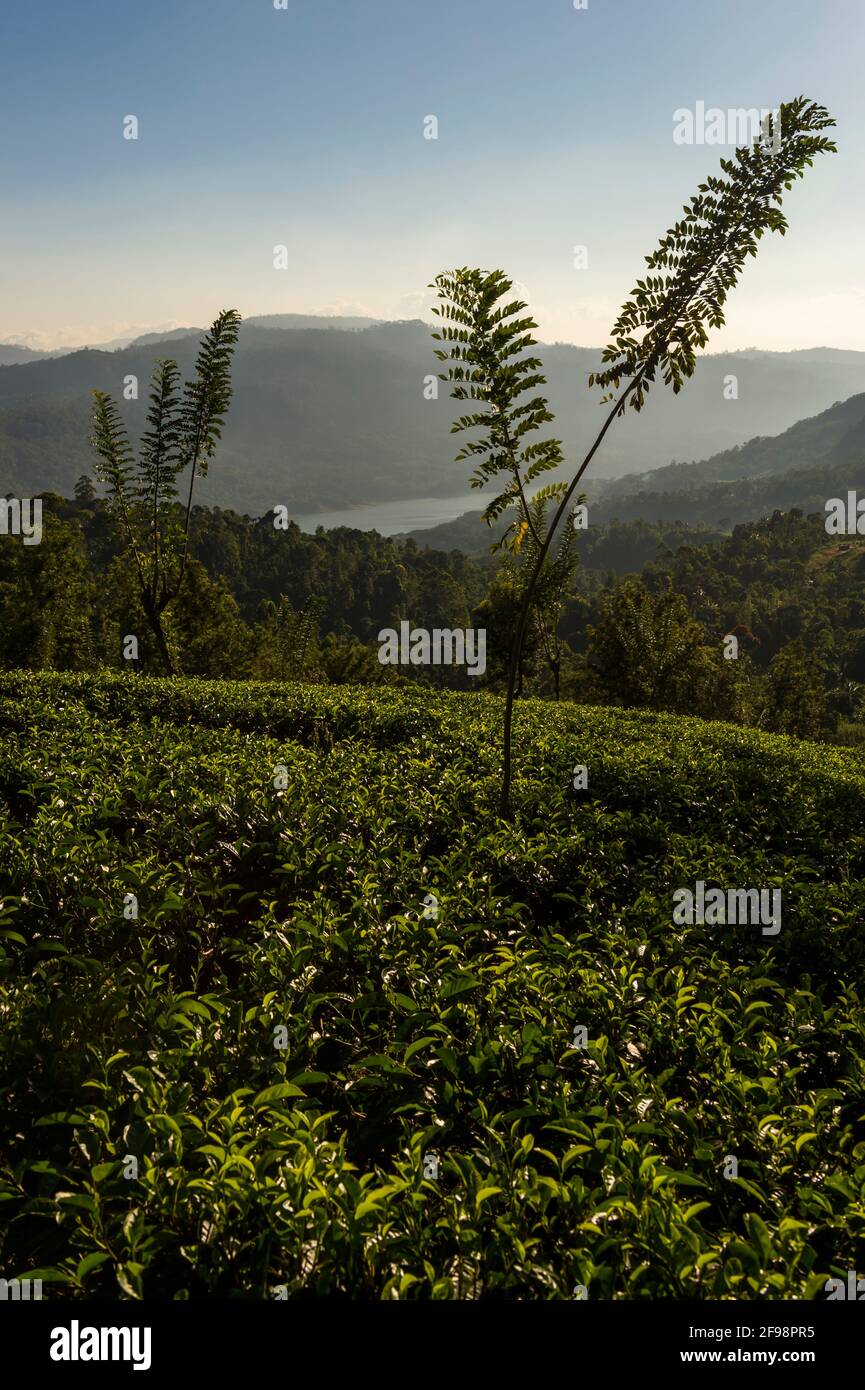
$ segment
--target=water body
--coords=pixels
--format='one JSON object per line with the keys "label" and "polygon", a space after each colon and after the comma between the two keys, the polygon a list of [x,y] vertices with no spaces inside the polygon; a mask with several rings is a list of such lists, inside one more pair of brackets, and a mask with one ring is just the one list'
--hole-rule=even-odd
{"label": "water body", "polygon": [[363,530],[377,530],[383,537],[429,527],[454,520],[465,512],[481,510],[486,503],[481,492],[475,491],[448,498],[425,498],[373,504],[340,510],[292,516],[304,532],[314,532],[319,525],[329,530],[340,526]]}

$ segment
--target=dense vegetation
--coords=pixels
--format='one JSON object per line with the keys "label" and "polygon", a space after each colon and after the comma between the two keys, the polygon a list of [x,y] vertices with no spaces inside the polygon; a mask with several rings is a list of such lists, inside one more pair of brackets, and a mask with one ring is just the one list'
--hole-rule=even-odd
{"label": "dense vegetation", "polygon": [[[576,533],[581,562],[562,614],[564,694],[580,700],[684,712],[844,743],[865,738],[865,605],[862,598],[864,539],[827,536],[821,516],[806,518],[794,512],[737,527],[731,536],[665,523],[613,523]],[[514,619],[512,561],[431,549],[346,528],[307,535],[293,523],[275,530],[272,515],[256,520],[216,509],[194,508],[189,587],[171,633],[183,673],[217,678],[306,679],[334,683],[418,682],[472,687],[476,680],[458,668],[385,668],[377,661],[377,632],[404,619],[424,628],[485,626],[489,668],[480,683],[501,690]],[[17,536],[0,537],[0,668],[91,670],[128,668],[122,656],[123,635],[137,632],[143,670],[160,669],[135,586],[119,561],[120,537],[105,505],[82,483],[76,501],[46,497],[42,544],[26,547]],[[525,659],[525,693],[549,694],[552,682],[536,640]],[[739,660],[723,659],[723,638],[738,634]],[[665,631],[672,637],[664,672],[659,638]]]}
{"label": "dense vegetation", "polygon": [[[466,626],[486,587],[486,568],[457,554],[421,553],[415,545],[403,547],[372,533],[344,529],[307,536],[292,521],[287,530],[275,530],[272,514],[255,521],[233,513],[194,507],[192,553],[182,604],[168,614],[168,629],[184,673],[211,676],[282,678],[311,671],[323,680],[382,679],[384,672],[368,647],[381,628],[405,615],[424,626]],[[107,508],[82,479],[76,502],[49,495],[44,502],[42,543],[25,547],[17,536],[0,537],[0,665],[79,670],[128,667],[122,656],[124,634],[138,635],[141,667],[159,670],[158,651],[150,638],[135,579],[121,562],[122,538]],[[316,631],[334,640],[306,653],[297,651],[297,615],[314,609]]]}
{"label": "dense vegetation", "polygon": [[[826,1277],[861,1267],[865,1187],[863,959],[865,769],[855,755],[700,720],[520,701],[514,824],[496,821],[498,700],[488,696],[376,691],[19,673],[0,677],[0,836],[2,1269],[52,1280],[51,1296],[565,1297],[584,1284],[590,1298],[820,1296]],[[671,893],[700,879],[714,885],[782,887],[783,930],[767,939],[754,927],[672,927]],[[574,764],[588,766],[588,789],[573,790]]]}

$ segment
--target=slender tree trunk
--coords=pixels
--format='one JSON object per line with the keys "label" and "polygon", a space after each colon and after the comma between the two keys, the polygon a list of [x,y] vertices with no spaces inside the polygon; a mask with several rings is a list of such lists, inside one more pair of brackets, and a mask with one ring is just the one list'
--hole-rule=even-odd
{"label": "slender tree trunk", "polygon": [[503,765],[503,777],[500,801],[500,815],[506,819],[510,818],[511,751],[512,743],[512,717],[516,678],[522,664],[521,658],[528,610],[534,586],[531,582],[524,596],[516,632],[513,641],[510,660],[504,724]]}
{"label": "slender tree trunk", "polygon": [[169,649],[162,624],[160,615],[157,611],[155,615],[155,622],[152,624],[154,633],[165,668],[166,674],[173,677],[176,673],[175,668]]}
{"label": "slender tree trunk", "polygon": [[143,604],[146,616],[156,641],[167,675],[172,676],[176,674],[175,668],[170,652],[162,623],[160,610],[157,605],[151,602],[148,595]]}
{"label": "slender tree trunk", "polygon": [[154,630],[161,655],[166,669],[166,674],[173,677],[176,673],[162,625],[160,616],[157,614],[155,626]]}
{"label": "slender tree trunk", "polygon": [[510,790],[512,770],[512,723],[515,686],[522,653],[528,616],[542,566],[556,529],[578,484],[617,414],[621,412],[629,394],[634,390],[649,366],[646,361],[615,402],[595,440],[563,497],[536,557],[534,567],[525,591],[511,653],[505,711],[503,745],[503,773],[499,812],[503,819],[511,819]]}
{"label": "slender tree trunk", "polygon": [[[561,501],[539,551],[522,605],[519,623],[512,651],[506,702],[503,745],[503,775],[500,802],[500,814],[505,820],[510,818],[510,788],[512,768],[512,725],[514,690],[518,661],[522,651],[527,617],[542,566],[553,535],[576,488],[616,416],[622,413],[628,397],[648,372],[656,367],[666,343],[658,343],[650,357],[646,359],[617,399]],[[711,263],[700,267],[684,290],[677,311],[678,322],[682,320],[693,302],[717,268],[732,243],[734,234],[732,230]],[[754,205],[761,194],[755,196]]]}

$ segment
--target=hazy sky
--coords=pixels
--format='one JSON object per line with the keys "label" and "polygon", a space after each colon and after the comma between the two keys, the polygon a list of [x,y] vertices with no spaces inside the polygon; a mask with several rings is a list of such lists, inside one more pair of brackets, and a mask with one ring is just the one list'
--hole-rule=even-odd
{"label": "hazy sky", "polygon": [[[0,23],[0,338],[44,346],[99,341],[148,328],[208,322],[223,305],[244,312],[361,313],[384,317],[417,317],[433,275],[454,265],[500,266],[524,286],[545,338],[600,344],[650,251],[702,178],[729,150],[673,143],[673,112],[680,107],[771,107],[802,92],[828,106],[838,121],[839,155],[824,158],[788,196],[789,235],[766,240],[729,304],[727,327],[713,339],[712,348],[833,346],[865,349],[865,271],[862,264],[865,151],[865,3],[851,0],[591,0],[582,12],[569,0],[288,0],[284,11],[268,0],[37,0],[4,9]],[[123,118],[138,117],[139,140],[123,139]],[[288,270],[273,268],[273,247],[288,246]],[[438,120],[438,140],[424,139],[424,117]],[[588,269],[573,268],[577,245],[587,247]]]}

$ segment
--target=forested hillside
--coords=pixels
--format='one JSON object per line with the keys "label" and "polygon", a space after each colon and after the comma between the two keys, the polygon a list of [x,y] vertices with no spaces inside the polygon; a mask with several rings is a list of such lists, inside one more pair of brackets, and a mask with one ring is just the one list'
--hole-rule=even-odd
{"label": "forested hillside", "polygon": [[[251,319],[243,326],[234,369],[234,399],[225,430],[221,468],[202,482],[201,501],[258,515],[280,502],[303,514],[365,502],[457,495],[466,489],[465,471],[455,468],[448,430],[454,411],[445,393],[429,399],[429,378],[437,371],[429,325],[417,321],[375,324],[344,332],[353,320],[337,319],[333,328],[283,327],[283,321],[309,324],[303,316],[279,315]],[[593,472],[595,477],[629,474],[712,453],[786,428],[797,420],[865,389],[865,354],[822,350],[811,353],[735,353],[702,356],[688,392],[675,402],[660,394],[650,399],[640,419],[623,418],[609,438]],[[158,338],[150,334],[117,351],[86,349],[0,369],[0,491],[26,496],[48,489],[70,495],[77,477],[88,468],[91,392],[96,387],[115,396],[134,437],[139,437],[146,413],[146,386],[156,359],[175,356],[186,374],[191,369],[201,332],[189,329]],[[576,458],[599,425],[597,398],[586,387],[587,375],[599,365],[600,350],[548,343],[540,347],[552,405],[569,459]],[[664,517],[718,522],[717,516],[663,512]],[[724,399],[725,382],[732,373],[738,381],[738,399]],[[138,378],[138,400],[124,397],[128,377]],[[650,519],[659,512],[627,512]]]}
{"label": "forested hillside", "polygon": [[805,513],[822,512],[827,499],[862,487],[865,482],[865,394],[838,403],[814,418],[802,420],[778,437],[751,439],[747,444],[698,463],[678,465],[608,483],[601,481],[589,489],[596,520],[667,519],[698,521],[728,529],[740,522],[755,519],[775,511],[797,508]]}
{"label": "forested hillside", "polygon": [[[734,525],[766,516],[777,510],[799,509],[805,514],[824,511],[826,500],[865,485],[865,393],[836,404],[814,417],[801,420],[778,436],[756,438],[700,462],[678,463],[612,480],[586,478],[586,493],[593,523],[600,526],[614,520],[677,523],[729,531]],[[481,517],[478,510],[423,532],[410,533],[417,541],[443,548],[470,549]]]}

